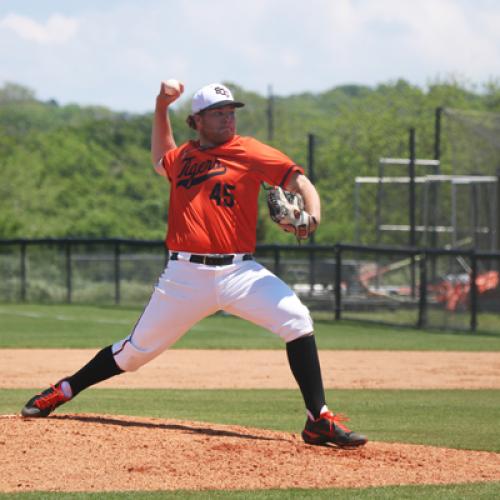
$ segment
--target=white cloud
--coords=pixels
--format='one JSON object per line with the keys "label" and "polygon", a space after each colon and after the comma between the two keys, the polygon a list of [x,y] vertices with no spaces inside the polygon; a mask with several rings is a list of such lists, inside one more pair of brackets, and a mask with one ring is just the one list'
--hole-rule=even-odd
{"label": "white cloud", "polygon": [[471,2],[456,0],[420,0],[416,9],[412,2],[397,0],[336,0],[331,2],[323,1],[321,7],[323,14],[314,18],[317,25],[315,36],[324,60],[331,62],[331,74],[335,74],[353,82],[372,84],[397,78],[403,78],[422,86],[430,79],[445,75],[462,75],[479,83],[494,74],[500,75],[500,39],[499,20],[500,4],[486,0]]}
{"label": "white cloud", "polygon": [[75,19],[58,14],[52,14],[45,23],[39,23],[28,17],[10,13],[5,16],[0,22],[0,27],[9,29],[22,39],[48,45],[65,43],[76,35],[78,28],[78,21]]}
{"label": "white cloud", "polygon": [[0,83],[8,79],[33,88],[41,99],[55,98],[62,103],[101,104],[116,109],[135,111],[151,110],[160,80],[177,77],[185,82],[187,96],[208,82],[226,80],[265,95],[269,83],[279,95],[304,92],[317,92],[348,83],[373,85],[402,77],[417,86],[447,75],[458,75],[480,84],[500,73],[500,2],[489,0],[420,0],[417,7],[409,0],[311,0],[303,3],[286,0],[210,0],[130,0],[70,2],[66,0],[31,1],[29,8],[17,0],[0,0]]}
{"label": "white cloud", "polygon": [[288,49],[286,49],[281,52],[280,57],[280,61],[282,65],[286,68],[291,69],[295,69],[299,68],[302,61],[295,51]]}

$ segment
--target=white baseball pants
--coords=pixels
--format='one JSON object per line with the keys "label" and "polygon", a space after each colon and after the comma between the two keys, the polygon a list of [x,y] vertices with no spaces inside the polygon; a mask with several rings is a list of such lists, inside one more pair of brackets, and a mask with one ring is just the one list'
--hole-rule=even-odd
{"label": "white baseball pants", "polygon": [[242,261],[240,253],[233,264],[222,266],[210,266],[192,263],[184,260],[169,261],[156,286],[150,300],[130,335],[113,345],[112,350],[117,364],[123,371],[134,371],[154,358],[174,343],[195,324],[204,318],[220,310],[245,319],[265,328],[278,335],[287,343],[313,331],[313,323],[307,308],[285,282],[254,260]]}

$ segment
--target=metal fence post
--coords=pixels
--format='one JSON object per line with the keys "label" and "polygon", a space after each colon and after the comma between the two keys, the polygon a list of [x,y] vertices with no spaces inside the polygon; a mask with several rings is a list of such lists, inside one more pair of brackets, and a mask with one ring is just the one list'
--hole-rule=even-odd
{"label": "metal fence post", "polygon": [[26,277],[27,279],[26,272],[26,248],[27,244],[24,240],[20,245],[20,283],[21,281],[20,297],[22,302],[26,302],[26,294],[27,284]]}
{"label": "metal fence post", "polygon": [[415,172],[416,158],[416,148],[415,129],[410,127],[409,134],[409,205],[409,224],[410,228],[409,235],[409,246],[413,247],[416,246],[416,215],[415,211],[416,207]]}
{"label": "metal fence post", "polygon": [[472,332],[475,332],[477,327],[477,287],[476,283],[477,277],[477,259],[476,255],[473,250],[470,254],[471,263],[470,284],[470,328]]}
{"label": "metal fence post", "polygon": [[441,157],[441,124],[442,120],[443,108],[438,106],[435,110],[435,116],[434,139],[434,158],[439,161]]}
{"label": "metal fence post", "polygon": [[115,294],[115,303],[116,305],[120,304],[121,297],[120,292],[121,271],[120,262],[120,244],[117,240],[114,247],[114,260]]}
{"label": "metal fence post", "polygon": [[419,307],[418,323],[417,324],[418,328],[425,328],[427,323],[427,254],[424,250],[424,252],[420,254],[419,271],[420,286]]}
{"label": "metal fence post", "polygon": [[335,296],[335,320],[341,320],[341,309],[342,305],[341,300],[341,273],[342,261],[341,250],[340,246],[336,246],[335,251],[335,280],[334,284]]}
{"label": "metal fence post", "polygon": [[[417,242],[416,235],[416,197],[415,176],[416,154],[415,128],[410,128],[409,133],[409,229],[410,227],[409,236],[409,247],[415,247]],[[415,257],[413,253],[411,256],[411,297],[415,298],[416,294],[415,271]]]}
{"label": "metal fence post", "polygon": [[66,299],[67,303],[72,303],[72,272],[71,243],[68,239],[65,243],[66,267]]}
{"label": "metal fence post", "polygon": [[[498,211],[500,208],[500,167],[498,167],[496,171],[497,180],[496,187],[496,211],[493,218],[494,230],[496,233],[496,241],[494,241],[495,248],[494,249],[496,252],[500,251],[500,216],[498,216]],[[500,265],[496,268],[500,271]]]}

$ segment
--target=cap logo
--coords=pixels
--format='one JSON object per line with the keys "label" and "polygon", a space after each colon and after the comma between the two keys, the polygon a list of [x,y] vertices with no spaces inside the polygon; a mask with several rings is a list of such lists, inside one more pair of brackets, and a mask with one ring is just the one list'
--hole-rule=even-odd
{"label": "cap logo", "polygon": [[193,96],[191,109],[194,114],[198,113],[204,110],[212,107],[223,106],[227,104],[231,104],[235,107],[242,107],[245,105],[240,102],[236,102],[233,97],[232,92],[227,87],[220,83],[213,83],[199,89]]}
{"label": "cap logo", "polygon": [[222,87],[218,87],[218,86],[214,88],[215,93],[221,95],[223,95],[229,98],[231,97],[231,96],[227,89],[226,89]]}

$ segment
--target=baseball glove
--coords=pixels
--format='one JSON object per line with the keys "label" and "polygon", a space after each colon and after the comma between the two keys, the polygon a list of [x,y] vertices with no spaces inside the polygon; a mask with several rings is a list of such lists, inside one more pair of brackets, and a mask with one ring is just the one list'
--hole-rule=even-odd
{"label": "baseball glove", "polygon": [[314,218],[304,209],[304,203],[301,194],[285,191],[280,187],[274,187],[269,190],[267,196],[267,201],[271,219],[283,230],[294,234],[298,240],[303,240],[308,238],[315,228],[316,222]]}

